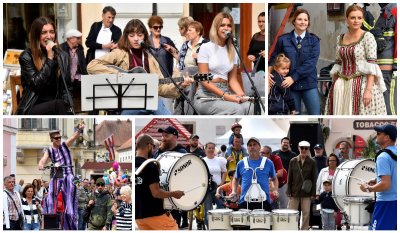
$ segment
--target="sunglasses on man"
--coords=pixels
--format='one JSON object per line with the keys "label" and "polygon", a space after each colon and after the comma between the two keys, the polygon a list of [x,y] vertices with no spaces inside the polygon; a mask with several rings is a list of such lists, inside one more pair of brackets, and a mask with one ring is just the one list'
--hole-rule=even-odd
{"label": "sunglasses on man", "polygon": [[153,26],[152,28],[155,30],[160,30],[164,27],[162,26]]}
{"label": "sunglasses on man", "polygon": [[105,186],[105,183],[98,183],[95,185],[99,187],[100,186]]}
{"label": "sunglasses on man", "polygon": [[58,140],[62,139],[61,138],[61,136],[56,136],[58,137],[53,137],[53,139]]}

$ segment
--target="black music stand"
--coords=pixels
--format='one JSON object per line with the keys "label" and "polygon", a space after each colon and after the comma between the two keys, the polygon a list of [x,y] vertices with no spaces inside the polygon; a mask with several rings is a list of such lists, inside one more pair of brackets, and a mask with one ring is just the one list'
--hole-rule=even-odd
{"label": "black music stand", "polygon": [[[91,100],[91,107],[89,110],[95,111],[100,110],[113,110],[119,113],[123,110],[148,110],[149,106],[148,99],[158,99],[158,89],[154,91],[156,93],[152,95],[150,86],[151,85],[147,82],[151,80],[149,78],[142,82],[139,77],[134,76],[141,75],[149,75],[147,74],[124,74],[122,79],[130,79],[129,83],[121,83],[116,80],[116,83],[111,83],[111,78],[106,78],[102,81],[97,84],[93,83],[89,84],[92,89],[92,96],[87,96],[83,98],[86,100]],[[108,99],[108,100],[112,99],[117,101],[117,104],[115,106],[115,102],[109,103],[105,108],[103,103],[99,108],[97,103]],[[130,90],[131,87],[140,87],[140,89],[144,90],[143,93],[137,94],[132,94]],[[133,104],[132,99],[143,99],[142,105],[138,106]],[[104,93],[105,89],[105,86],[108,93]],[[154,80],[154,82],[158,83],[158,80]],[[110,96],[110,90],[112,94]]]}

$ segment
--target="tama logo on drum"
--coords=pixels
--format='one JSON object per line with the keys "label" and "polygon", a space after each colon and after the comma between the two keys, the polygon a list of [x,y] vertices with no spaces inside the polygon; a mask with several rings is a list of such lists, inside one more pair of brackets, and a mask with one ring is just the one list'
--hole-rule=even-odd
{"label": "tama logo on drum", "polygon": [[177,174],[181,172],[193,163],[191,162],[193,161],[189,160],[183,164],[177,169],[174,171],[174,175],[176,176]]}

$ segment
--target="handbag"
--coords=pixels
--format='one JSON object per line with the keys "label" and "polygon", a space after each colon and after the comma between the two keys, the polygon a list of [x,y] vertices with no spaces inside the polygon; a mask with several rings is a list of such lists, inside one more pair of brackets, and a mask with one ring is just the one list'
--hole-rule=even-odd
{"label": "handbag", "polygon": [[20,226],[20,230],[23,230],[24,228],[24,215],[23,215],[21,211],[21,213],[19,212],[16,204],[14,200],[11,195],[7,192],[6,192],[7,194],[13,202],[14,205],[18,213],[19,218],[18,219],[18,225]]}
{"label": "handbag", "polygon": [[308,194],[309,193],[311,192],[312,186],[313,185],[311,180],[307,179],[308,180],[304,180],[304,178],[302,174],[302,169],[301,169],[299,164],[297,163],[299,167],[300,171],[301,178],[303,182],[302,184],[301,191],[302,191]]}

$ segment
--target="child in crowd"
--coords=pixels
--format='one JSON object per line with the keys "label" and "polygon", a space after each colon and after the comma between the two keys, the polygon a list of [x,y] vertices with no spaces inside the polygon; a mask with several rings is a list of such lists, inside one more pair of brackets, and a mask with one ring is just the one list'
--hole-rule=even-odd
{"label": "child in crowd", "polygon": [[295,110],[295,106],[294,101],[290,93],[290,88],[285,88],[281,86],[283,81],[284,81],[286,76],[289,72],[290,68],[290,59],[283,54],[279,54],[276,59],[273,68],[272,76],[273,74],[275,84],[269,87],[270,89],[268,100],[268,115],[289,115],[287,114],[295,115],[296,111]]}
{"label": "child in crowd", "polygon": [[242,140],[242,154],[247,154],[247,150],[245,146],[243,146],[244,142],[244,141],[243,137],[241,133],[242,127],[238,122],[236,122],[232,124],[231,128],[232,132],[233,132],[229,138],[229,145],[226,152],[226,157],[230,155],[231,155],[232,152],[233,142],[235,135],[239,136]]}
{"label": "child in crowd", "polygon": [[335,221],[338,210],[339,211],[337,206],[332,197],[332,182],[329,178],[323,181],[324,190],[325,191],[320,194],[319,201],[321,205],[321,217],[323,230],[335,230]]}

